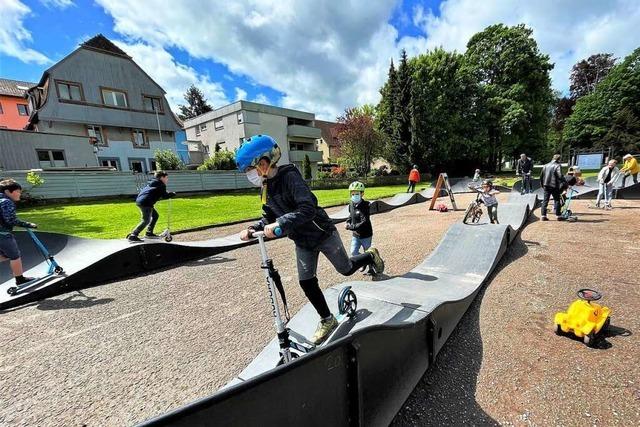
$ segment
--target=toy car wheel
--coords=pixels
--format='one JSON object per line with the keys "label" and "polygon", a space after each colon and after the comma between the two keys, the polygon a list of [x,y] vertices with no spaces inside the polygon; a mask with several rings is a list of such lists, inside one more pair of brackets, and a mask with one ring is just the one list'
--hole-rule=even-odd
{"label": "toy car wheel", "polygon": [[18,289],[17,287],[10,287],[7,289],[7,293],[12,296],[16,294]]}
{"label": "toy car wheel", "polygon": [[600,333],[605,332],[609,329],[610,323],[610,317],[608,317],[604,323],[601,329],[600,328]]}
{"label": "toy car wheel", "polygon": [[554,329],[555,334],[560,336],[561,334],[562,336],[562,330],[560,326],[560,324],[555,324]]}
{"label": "toy car wheel", "polygon": [[593,347],[595,340],[595,334],[592,332],[583,336],[583,343],[589,347]]}

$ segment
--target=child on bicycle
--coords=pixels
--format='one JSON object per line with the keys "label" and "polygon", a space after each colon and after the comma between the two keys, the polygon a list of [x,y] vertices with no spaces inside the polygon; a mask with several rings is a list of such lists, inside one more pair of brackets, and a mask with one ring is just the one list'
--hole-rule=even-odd
{"label": "child on bicycle", "polygon": [[28,228],[37,228],[36,224],[23,221],[17,218],[16,213],[16,202],[20,201],[22,189],[21,185],[11,178],[0,181],[0,262],[8,260],[17,286],[34,280],[34,278],[24,276],[21,255],[17,243],[13,234],[13,228],[16,226]]}
{"label": "child on bicycle", "polygon": [[493,188],[493,184],[491,180],[483,180],[481,188],[477,190],[480,194],[480,199],[482,203],[486,206],[488,215],[490,220],[491,224],[499,224],[497,215],[498,203],[497,199],[495,195],[501,192]]}
{"label": "child on bicycle", "polygon": [[274,238],[278,228],[294,242],[296,255],[299,283],[305,294],[321,318],[312,340],[316,344],[322,343],[339,324],[331,312],[319,285],[316,273],[319,254],[323,253],[337,271],[346,276],[350,275],[362,267],[371,266],[378,275],[384,271],[384,263],[376,248],[368,248],[364,254],[348,257],[335,226],[325,211],[318,204],[317,199],[309,188],[296,167],[292,164],[276,166],[281,156],[280,148],[274,139],[266,135],[256,135],[245,140],[236,153],[236,162],[239,171],[246,173],[248,180],[256,186],[262,188],[263,218],[241,233],[241,240],[249,240],[254,231],[264,231],[265,237]]}

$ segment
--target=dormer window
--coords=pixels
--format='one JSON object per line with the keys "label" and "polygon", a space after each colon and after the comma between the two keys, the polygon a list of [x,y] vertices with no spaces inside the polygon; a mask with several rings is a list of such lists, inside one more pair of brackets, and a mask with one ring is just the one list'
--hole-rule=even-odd
{"label": "dormer window", "polygon": [[103,100],[103,104],[105,105],[123,108],[127,108],[128,106],[127,97],[126,92],[115,89],[105,88],[101,88],[101,92]]}
{"label": "dormer window", "polygon": [[59,99],[77,101],[83,101],[82,91],[80,83],[71,82],[65,81],[60,81],[56,80],[56,86]]}

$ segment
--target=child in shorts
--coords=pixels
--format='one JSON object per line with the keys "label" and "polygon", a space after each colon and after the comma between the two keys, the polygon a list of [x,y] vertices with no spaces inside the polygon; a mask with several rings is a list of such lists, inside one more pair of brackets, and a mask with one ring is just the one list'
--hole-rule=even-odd
{"label": "child in shorts", "polygon": [[13,234],[13,228],[16,226],[28,228],[37,228],[36,224],[20,220],[16,215],[16,202],[20,201],[22,190],[21,185],[11,178],[0,181],[0,261],[4,261],[8,260],[17,286],[28,282],[34,280],[34,278],[24,276],[21,255],[17,243]]}

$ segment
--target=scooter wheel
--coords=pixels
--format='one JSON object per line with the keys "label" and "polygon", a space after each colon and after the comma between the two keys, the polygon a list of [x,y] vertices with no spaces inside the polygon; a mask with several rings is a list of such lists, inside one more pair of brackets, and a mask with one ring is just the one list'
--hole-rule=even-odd
{"label": "scooter wheel", "polygon": [[357,309],[357,298],[355,294],[351,289],[351,287],[345,287],[341,292],[339,297],[338,304],[339,314],[344,315],[346,314],[349,318],[355,316]]}
{"label": "scooter wheel", "polygon": [[167,242],[171,242],[173,239],[174,238],[170,235],[167,236],[163,239]]}
{"label": "scooter wheel", "polygon": [[54,273],[60,275],[58,274],[62,274],[64,271],[62,267],[58,266],[54,268]]}
{"label": "scooter wheel", "polygon": [[7,289],[7,293],[12,296],[16,294],[18,290],[18,288],[16,287],[10,287]]}

